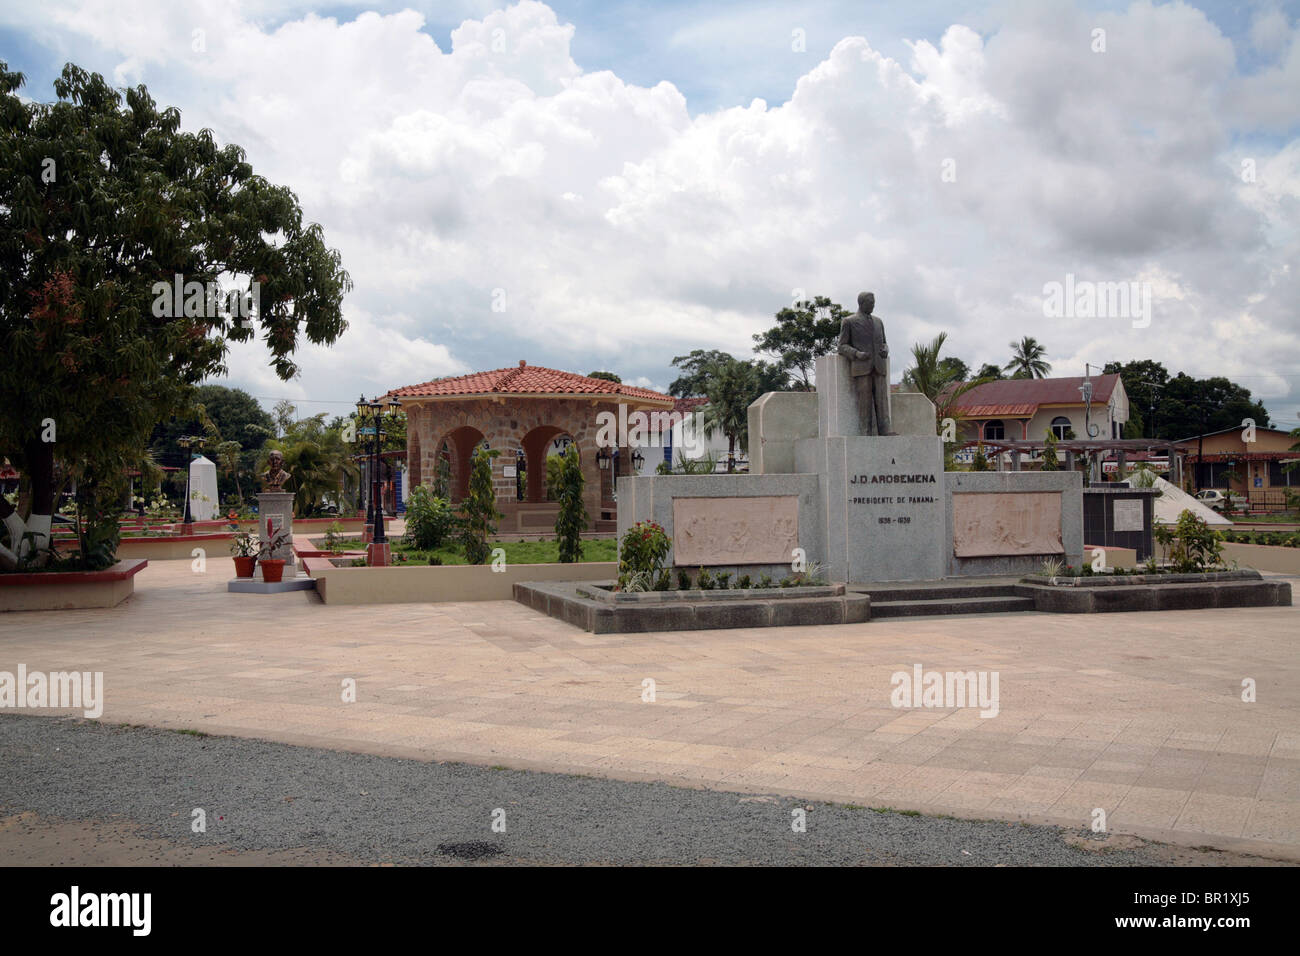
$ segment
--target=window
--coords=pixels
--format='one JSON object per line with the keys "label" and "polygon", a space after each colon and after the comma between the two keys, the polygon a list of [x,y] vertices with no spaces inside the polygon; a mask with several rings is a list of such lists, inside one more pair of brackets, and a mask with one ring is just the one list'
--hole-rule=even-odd
{"label": "window", "polygon": [[992,420],[985,422],[983,432],[983,438],[986,440],[1005,440],[1005,430],[1003,421],[999,420]]}
{"label": "window", "polygon": [[1285,470],[1288,466],[1277,460],[1268,462],[1268,483],[1271,487],[1300,486],[1300,465],[1290,471]]}
{"label": "window", "polygon": [[1067,434],[1072,428],[1072,424],[1069,418],[1062,416],[1057,416],[1051,421],[1050,429],[1057,440],[1065,440]]}
{"label": "window", "polygon": [[1229,488],[1229,479],[1227,475],[1234,472],[1233,467],[1227,463],[1211,462],[1196,464],[1196,483],[1199,488]]}

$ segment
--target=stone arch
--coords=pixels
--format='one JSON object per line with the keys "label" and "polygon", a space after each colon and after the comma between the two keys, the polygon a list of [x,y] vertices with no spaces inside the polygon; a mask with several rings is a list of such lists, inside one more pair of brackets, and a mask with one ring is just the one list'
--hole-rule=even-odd
{"label": "stone arch", "polygon": [[[546,474],[546,465],[552,443],[559,438],[566,437],[576,445],[576,439],[567,429],[551,424],[535,426],[523,435],[520,441],[526,459],[527,488],[525,500],[529,502],[541,502],[546,500],[545,482]],[[578,453],[581,459],[581,448]]]}
{"label": "stone arch", "polygon": [[451,479],[448,491],[451,502],[458,502],[467,498],[473,452],[485,439],[483,432],[471,425],[464,424],[448,430],[435,445],[436,454],[441,454],[444,448],[450,457],[451,469]]}

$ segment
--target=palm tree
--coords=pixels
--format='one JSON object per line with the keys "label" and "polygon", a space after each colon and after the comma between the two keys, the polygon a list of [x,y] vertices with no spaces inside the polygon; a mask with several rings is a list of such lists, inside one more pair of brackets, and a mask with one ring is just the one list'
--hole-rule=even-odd
{"label": "palm tree", "polygon": [[925,395],[933,402],[937,400],[944,387],[953,380],[950,371],[941,367],[939,354],[947,337],[947,332],[940,332],[929,344],[915,343],[911,349],[914,365],[903,374],[902,383]]}
{"label": "palm tree", "polygon": [[265,458],[272,449],[283,453],[285,469],[290,472],[295,496],[295,511],[301,517],[309,516],[321,508],[327,496],[340,497],[345,479],[359,476],[359,468],[352,460],[353,448],[344,440],[342,426],[327,426],[322,413],[290,424],[281,438],[266,442],[263,460],[258,467],[259,472],[265,467]]}
{"label": "palm tree", "polygon": [[1051,370],[1051,365],[1045,360],[1046,350],[1035,338],[1027,336],[1021,339],[1019,343],[1013,341],[1009,344],[1013,351],[1012,358],[1004,367],[1004,371],[1011,372],[1011,377],[1015,379],[1044,378]]}
{"label": "palm tree", "polygon": [[968,382],[961,382],[956,379],[951,365],[946,366],[939,356],[948,334],[942,331],[929,344],[917,343],[911,347],[914,365],[905,372],[902,378],[902,383],[925,395],[936,405],[936,429],[942,434],[944,420],[950,417],[957,398],[974,388],[991,380],[987,377],[980,377]]}
{"label": "palm tree", "polygon": [[733,471],[737,443],[743,447],[747,445],[748,406],[756,397],[756,378],[753,363],[727,357],[710,365],[703,389],[709,403],[702,409],[705,437],[710,437],[719,430],[728,438],[728,472]]}

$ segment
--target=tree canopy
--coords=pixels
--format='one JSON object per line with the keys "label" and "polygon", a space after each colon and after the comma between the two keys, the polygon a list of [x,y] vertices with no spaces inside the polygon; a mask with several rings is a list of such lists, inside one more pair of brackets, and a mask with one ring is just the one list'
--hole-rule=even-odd
{"label": "tree canopy", "polygon": [[793,307],[785,307],[775,314],[776,325],[765,332],[754,335],[755,351],[776,356],[776,365],[792,379],[796,390],[810,391],[814,388],[812,376],[816,358],[835,350],[837,346],[842,320],[852,314],[825,296],[817,296],[812,299],[796,302]]}
{"label": "tree canopy", "polygon": [[1103,370],[1104,374],[1119,374],[1130,402],[1130,415],[1145,426],[1146,437],[1177,440],[1229,428],[1240,427],[1244,419],[1253,419],[1258,427],[1268,427],[1270,420],[1264,403],[1253,399],[1250,390],[1222,376],[1198,379],[1180,372],[1171,377],[1163,364],[1149,359],[1107,363]]}
{"label": "tree canopy", "polygon": [[748,448],[748,406],[766,392],[783,390],[789,381],[788,374],[776,364],[758,360],[742,360],[719,350],[694,350],[689,355],[674,357],[673,363],[685,372],[670,385],[670,393],[676,396],[702,395],[709,401],[703,410],[705,435],[710,436],[719,430],[727,437],[729,449],[728,471],[734,469],[734,457],[737,447]]}
{"label": "tree canopy", "polygon": [[[159,109],[143,86],[117,92],[102,77],[68,64],[54,84],[55,102],[27,102],[18,93],[25,79],[0,61],[0,269],[6,280],[0,287],[0,451],[28,481],[29,515],[50,515],[59,489],[72,477],[86,494],[121,475],[125,466],[143,450],[156,423],[187,407],[195,384],[223,371],[229,341],[261,337],[279,378],[295,375],[294,353],[302,337],[313,343],[332,343],[345,330],[341,301],[352,282],[316,224],[304,224],[295,194],[256,175],[240,147],[218,144],[210,130],[182,132],[177,108]],[[232,289],[256,305],[252,317],[220,305]],[[179,283],[185,300],[170,291]]]}

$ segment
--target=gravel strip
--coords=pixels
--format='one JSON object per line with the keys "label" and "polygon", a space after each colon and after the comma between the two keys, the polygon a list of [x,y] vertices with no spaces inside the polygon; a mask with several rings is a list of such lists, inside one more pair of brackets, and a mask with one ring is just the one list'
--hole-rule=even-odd
{"label": "gravel strip", "polygon": [[[426,863],[843,865],[1169,865],[1168,849],[1152,843],[1101,852],[1079,849],[1066,839],[1086,835],[1056,827],[911,815],[800,800],[604,779],[372,756],[245,739],[97,723],[78,719],[0,715],[0,808],[7,814],[28,811],[63,820],[130,821],[143,835],[190,845],[257,851],[309,848],[368,862]],[[805,807],[807,831],[792,832],[792,809]],[[207,833],[191,832],[192,810],[205,810]],[[494,832],[492,822],[496,809],[504,810],[506,832]]]}

